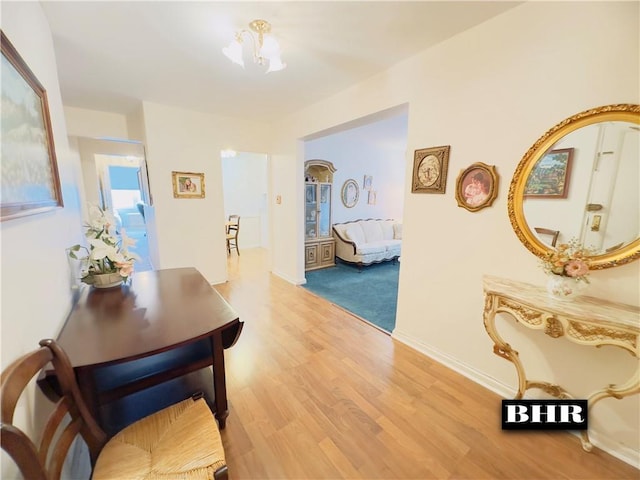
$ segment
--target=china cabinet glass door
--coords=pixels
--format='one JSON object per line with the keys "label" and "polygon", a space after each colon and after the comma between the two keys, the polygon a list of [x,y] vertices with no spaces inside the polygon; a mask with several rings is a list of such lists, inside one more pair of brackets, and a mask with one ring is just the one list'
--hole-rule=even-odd
{"label": "china cabinet glass door", "polygon": [[331,230],[330,232],[331,222],[330,208],[331,206],[331,184],[321,184],[320,187],[319,215],[318,230],[320,237],[326,237],[331,236]]}
{"label": "china cabinet glass door", "polygon": [[316,238],[317,234],[317,190],[318,184],[305,184],[305,238],[310,239]]}

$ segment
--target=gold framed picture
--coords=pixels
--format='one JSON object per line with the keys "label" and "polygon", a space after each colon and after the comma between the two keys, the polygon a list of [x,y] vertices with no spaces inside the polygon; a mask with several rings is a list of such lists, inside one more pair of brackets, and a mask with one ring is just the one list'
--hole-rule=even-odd
{"label": "gold framed picture", "polygon": [[574,148],[561,149],[553,150],[547,153],[538,161],[529,175],[525,187],[524,198],[557,198],[562,199],[567,198],[570,175]]}
{"label": "gold framed picture", "polygon": [[414,162],[412,180],[412,193],[436,193],[445,194],[446,182],[449,158],[450,146],[440,146],[416,150],[414,154]]}
{"label": "gold framed picture", "polygon": [[205,198],[205,190],[204,173],[182,172],[173,171],[172,175],[174,198]]}
{"label": "gold framed picture", "polygon": [[487,165],[481,162],[477,162],[460,172],[456,181],[456,199],[459,206],[473,212],[480,210],[491,205],[497,196],[498,188],[498,177],[494,166]]}

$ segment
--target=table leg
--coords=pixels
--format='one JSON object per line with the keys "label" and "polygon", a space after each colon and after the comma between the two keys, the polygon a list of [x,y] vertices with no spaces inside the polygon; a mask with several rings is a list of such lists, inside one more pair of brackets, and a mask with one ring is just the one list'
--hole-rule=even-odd
{"label": "table leg", "polygon": [[[590,411],[597,402],[605,398],[612,397],[617,399],[621,399],[627,396],[639,393],[640,391],[640,365],[635,371],[631,378],[622,384],[618,385],[612,384],[589,395],[587,399],[588,401],[588,407]],[[593,447],[588,435],[588,431],[585,430],[581,432],[581,440],[583,449],[589,453]]]}
{"label": "table leg", "polygon": [[[522,398],[527,387],[527,383],[525,371],[521,361],[520,361],[518,352],[511,347],[508,343],[503,340],[497,332],[495,322],[496,310],[494,306],[494,301],[495,297],[491,295],[487,295],[485,299],[485,305],[483,315],[485,329],[490,337],[494,342],[493,350],[495,354],[513,363],[517,371],[518,379],[518,390],[514,398],[518,400]],[[514,317],[517,321],[518,319]]]}
{"label": "table leg", "polygon": [[211,338],[213,362],[212,368],[213,372],[213,379],[216,411],[215,415],[218,421],[220,429],[224,429],[226,424],[226,419],[229,415],[226,388],[226,382],[224,358],[224,350],[221,331],[216,331]]}

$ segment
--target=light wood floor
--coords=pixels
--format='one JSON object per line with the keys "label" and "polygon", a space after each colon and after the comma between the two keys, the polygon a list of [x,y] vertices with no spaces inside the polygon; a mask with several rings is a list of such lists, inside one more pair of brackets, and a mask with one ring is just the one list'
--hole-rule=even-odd
{"label": "light wood floor", "polygon": [[583,452],[578,438],[565,432],[503,432],[500,428],[500,396],[416,352],[305,290],[266,272],[263,250],[242,250],[240,259],[233,253],[229,260],[230,282],[215,286],[246,322],[238,344],[226,351],[227,385],[231,411],[222,434],[231,479],[300,479],[373,478],[396,479],[640,479],[638,470],[601,451]]}

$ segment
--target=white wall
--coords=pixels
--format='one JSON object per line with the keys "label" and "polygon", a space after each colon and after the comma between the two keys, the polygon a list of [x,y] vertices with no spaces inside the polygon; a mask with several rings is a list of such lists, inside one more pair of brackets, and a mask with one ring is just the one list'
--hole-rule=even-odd
{"label": "white wall", "polygon": [[[65,249],[79,241],[82,237],[78,190],[81,179],[79,159],[69,151],[64,115],[50,30],[39,2],[4,2],[2,6],[2,29],[47,92],[62,191],[64,207],[48,213],[29,216],[0,223],[2,260],[1,295],[1,352],[2,368],[25,352],[36,349],[40,339],[56,337],[70,309],[72,293],[68,260]],[[30,431],[33,419],[34,392],[30,391],[27,403],[16,413],[19,424]],[[13,478],[15,468],[2,452],[2,478]]]}
{"label": "white wall", "polygon": [[[273,191],[286,193],[275,217],[274,266],[286,279],[303,277],[303,254],[299,252],[294,263],[288,252],[302,248],[302,224],[303,180],[298,139],[396,105],[409,103],[409,128],[405,185],[410,185],[412,151],[430,146],[452,145],[446,195],[413,194],[405,187],[404,228],[397,325],[394,335],[424,352],[437,357],[476,379],[508,394],[515,381],[515,368],[492,353],[492,344],[482,325],[483,300],[482,275],[493,274],[540,285],[546,281],[537,259],[518,241],[507,216],[507,192],[514,169],[527,150],[543,133],[563,119],[588,108],[613,103],[639,103],[638,3],[532,2],[520,6],[396,65],[387,71],[285,119],[277,130],[281,135],[274,156],[278,175]],[[612,348],[594,349],[576,346],[561,338],[553,342],[540,341],[532,331],[523,332],[510,322],[505,337],[521,354],[533,374],[560,381],[571,391],[586,392],[593,382],[608,383],[601,376],[596,379],[594,361],[599,359],[617,378],[630,373],[635,361],[626,353]],[[621,400],[604,400],[592,413],[590,421],[598,443],[637,463],[640,448],[638,396]],[[499,196],[492,207],[473,214],[457,206],[454,196],[456,175],[477,160],[496,166],[500,177]],[[591,291],[597,296],[640,306],[639,262],[593,273]],[[562,361],[550,365],[544,358],[557,358],[562,351]],[[296,202],[284,203],[293,194]]]}
{"label": "white wall", "polygon": [[126,117],[117,113],[104,112],[65,106],[64,111],[69,136],[125,139],[129,138],[128,134]]}
{"label": "white wall", "polygon": [[[222,175],[220,151],[229,147],[237,151],[268,151],[270,129],[269,125],[189,111],[144,101],[143,112],[150,184],[154,202],[158,238],[159,260],[158,268],[172,268],[194,266],[213,284],[226,281],[225,216],[222,189]],[[171,178],[171,171],[205,173],[205,199],[174,199]]]}
{"label": "white wall", "polygon": [[[402,221],[404,197],[406,144],[407,140],[407,125],[408,117],[405,113],[305,142],[305,160],[320,159],[331,161],[336,169],[334,176],[332,202],[332,223],[338,223],[363,218],[390,218]],[[345,207],[341,200],[341,189],[347,179],[355,179],[360,189],[359,200],[355,207],[349,208]],[[376,192],[376,205],[368,205],[368,192],[363,189],[364,174],[373,176],[372,190]]]}
{"label": "white wall", "polygon": [[225,218],[232,214],[240,215],[240,232],[238,236],[238,245],[239,249],[268,246],[267,188],[268,184],[268,160],[265,154],[242,152],[237,152],[236,156],[222,159],[222,168]]}

